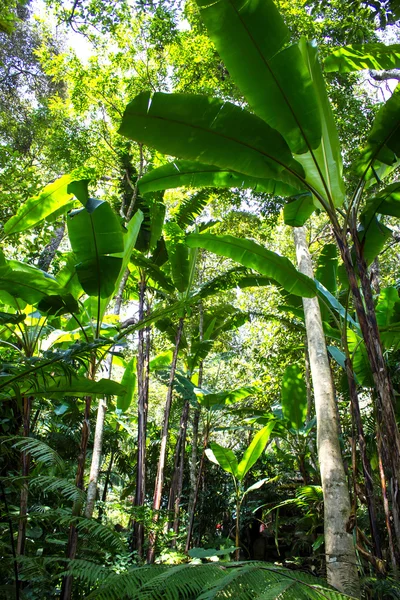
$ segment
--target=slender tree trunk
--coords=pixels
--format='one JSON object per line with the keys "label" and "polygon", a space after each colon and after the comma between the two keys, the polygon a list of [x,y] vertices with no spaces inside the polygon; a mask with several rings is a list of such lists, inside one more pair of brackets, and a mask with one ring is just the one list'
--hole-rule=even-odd
{"label": "slender tree trunk", "polygon": [[[83,491],[84,479],[84,474],[87,448],[90,431],[90,411],[92,396],[85,396],[85,403],[84,419],[82,429],[80,447],[78,458],[78,465],[75,483],[76,487]],[[78,533],[76,525],[72,523],[69,529],[69,534],[67,546],[67,559],[71,560],[75,559],[77,550],[78,540]],[[72,593],[73,575],[64,576],[61,589],[60,600],[70,600]],[[76,517],[80,515],[82,509],[80,502],[75,502],[72,509],[72,517]]]}
{"label": "slender tree trunk", "polygon": [[[103,438],[104,432],[104,426],[107,409],[107,399],[99,399],[98,405],[93,447],[92,459],[87,494],[87,500],[85,510],[85,517],[90,519],[92,517],[96,500],[101,463]],[[130,273],[127,268],[121,280],[117,294],[115,298],[114,311],[114,315],[118,316],[120,315],[124,290]],[[111,379],[112,369],[112,354],[108,354],[106,361],[106,376]]]}
{"label": "slender tree trunk", "polygon": [[[169,421],[173,392],[173,387],[181,338],[183,329],[184,318],[182,316],[179,320],[175,342],[175,345],[168,387],[165,407],[160,450],[152,507],[154,512],[153,517],[153,523],[156,524],[158,520],[161,503],[162,490],[164,478],[164,471],[166,456]],[[151,531],[149,537],[149,548],[147,556],[147,562],[151,565],[154,561],[155,555],[155,549],[156,535],[154,531]]]}
{"label": "slender tree trunk", "polygon": [[[197,481],[196,474],[198,447],[200,413],[200,405],[193,410],[192,427],[192,449],[189,469],[190,491],[188,505],[188,510],[189,520],[192,520],[193,510],[193,506]],[[202,303],[199,304],[199,337],[200,341],[203,341],[204,320],[204,312]],[[203,376],[204,364],[202,359],[199,364],[198,377],[198,387],[201,388],[203,381]],[[202,282],[202,272],[200,279]]]}
{"label": "slender tree trunk", "polygon": [[[150,344],[150,329],[146,327],[146,330],[140,329],[138,336],[137,381],[138,383],[138,433],[136,486],[134,502],[134,506],[139,508],[144,506],[145,498],[146,470],[146,432],[147,426],[148,404],[149,368]],[[144,556],[144,524],[142,519],[136,519],[133,524],[133,530],[132,549],[136,550],[142,560]],[[145,312],[145,298],[146,282],[144,273],[142,273],[139,289],[139,308],[138,315],[139,321],[143,320]]]}
{"label": "slender tree trunk", "polygon": [[[105,504],[107,497],[108,488],[111,476],[112,468],[115,454],[114,450],[113,450],[110,457],[110,461],[107,469],[102,496],[101,499],[102,504],[101,505],[98,512],[98,521],[101,522],[104,511],[103,505]],[[117,426],[116,431],[118,431],[118,423]]]}
{"label": "slender tree trunk", "polygon": [[389,550],[391,559],[392,569],[397,573],[397,563],[395,550],[394,545],[391,525],[391,521],[390,510],[387,491],[386,480],[383,466],[382,455],[381,456],[382,449],[382,445],[381,443],[379,430],[378,428],[377,435],[377,445],[378,455],[379,471],[381,486],[385,518],[386,527],[388,535]]}
{"label": "slender tree trunk", "polygon": [[[28,507],[28,500],[29,488],[27,478],[23,483],[20,496],[20,508],[17,543],[17,555],[25,555],[26,532]],[[33,396],[23,396],[23,437],[28,438],[30,434],[30,421]],[[30,454],[24,450],[21,456],[21,460],[22,466],[21,471],[23,477],[28,478],[30,467]]]}
{"label": "slender tree trunk", "polygon": [[180,421],[179,433],[175,449],[173,477],[172,477],[169,495],[168,510],[172,516],[169,526],[172,524],[173,529],[176,534],[172,541],[172,545],[175,546],[176,542],[176,536],[179,530],[179,512],[183,481],[184,461],[186,436],[189,413],[189,401],[185,400]]}
{"label": "slender tree trunk", "polygon": [[189,518],[187,535],[185,549],[186,554],[190,550],[193,534],[194,522],[199,493],[203,472],[204,463],[205,459],[205,452],[207,448],[209,439],[209,427],[207,422],[203,443],[203,448],[202,452],[197,476],[196,483],[194,490],[192,506],[189,514]]}
{"label": "slender tree trunk", "polygon": [[[350,515],[350,500],[338,437],[338,430],[333,383],[326,347],[318,299],[314,298],[303,298],[311,371],[313,383],[317,423],[317,442],[324,501],[324,529],[326,561],[328,582],[341,591],[359,597],[360,593],[355,552],[352,537],[345,529]],[[313,279],[313,271],[304,228],[294,228],[294,237],[299,271]]]}
{"label": "slender tree trunk", "polygon": [[46,272],[48,271],[51,263],[52,262],[61,243],[65,232],[65,221],[63,220],[59,227],[55,230],[53,237],[44,249],[39,258],[38,263],[38,268]]}
{"label": "slender tree trunk", "polygon": [[99,399],[97,413],[96,425],[94,439],[92,458],[87,495],[87,500],[85,510],[85,517],[89,519],[92,518],[97,494],[97,490],[101,461],[105,417],[107,409],[107,403],[106,399]]}

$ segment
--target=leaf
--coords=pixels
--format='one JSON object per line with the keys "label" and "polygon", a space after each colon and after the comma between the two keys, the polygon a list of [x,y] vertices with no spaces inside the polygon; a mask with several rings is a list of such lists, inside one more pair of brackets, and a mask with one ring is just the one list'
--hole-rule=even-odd
{"label": "leaf", "polygon": [[364,258],[368,266],[372,263],[377,255],[382,251],[386,243],[392,236],[392,230],[387,227],[374,216],[370,219],[368,215],[360,215],[360,224],[358,228],[358,235],[362,248]]}
{"label": "leaf", "polygon": [[207,409],[211,409],[214,406],[231,405],[258,392],[258,388],[251,386],[245,386],[232,390],[223,391],[215,393],[208,393],[196,394],[199,404]]}
{"label": "leaf", "polygon": [[238,463],[236,458],[233,452],[229,449],[225,448],[214,442],[210,442],[210,448],[206,449],[206,454],[209,459],[210,460],[235,477],[237,476],[238,467]]}
{"label": "leaf", "polygon": [[69,174],[63,176],[47,186],[36,196],[29,199],[25,203],[21,204],[16,214],[7,221],[4,227],[4,231],[8,235],[24,231],[33,227],[59,209],[69,204],[73,197],[73,193],[67,191],[68,186],[73,180],[73,174]]}
{"label": "leaf", "polygon": [[306,387],[301,370],[298,365],[289,365],[286,369],[282,378],[281,397],[282,411],[284,416],[290,423],[292,428],[299,432],[305,422],[307,411],[307,396]]}
{"label": "leaf", "polygon": [[221,256],[225,256],[245,266],[255,270],[268,277],[270,277],[280,284],[284,289],[296,295],[304,297],[313,297],[316,293],[315,283],[309,278],[299,272],[288,259],[266,249],[257,243],[250,240],[237,238],[229,235],[222,236],[218,236],[211,234],[191,234],[186,238],[186,242],[189,247],[198,247],[203,248]]}
{"label": "leaf", "polygon": [[333,295],[335,295],[337,290],[337,279],[338,261],[337,246],[334,244],[325,244],[323,247],[317,262],[317,268],[315,274],[315,278]]}
{"label": "leaf", "polygon": [[377,168],[376,163],[382,163],[385,165],[394,165],[400,158],[400,85],[398,85],[391,97],[382,107],[379,111],[376,117],[365,148],[357,164],[357,171],[362,179],[369,179],[375,176],[374,171],[371,167]]}
{"label": "leaf", "polygon": [[185,243],[185,234],[176,222],[167,222],[164,227],[165,234],[164,237],[171,269],[172,280],[178,291],[182,293],[188,289],[190,273],[189,262],[189,254],[188,249]]}
{"label": "leaf", "polygon": [[[298,158],[306,172],[306,180],[325,198],[328,205],[338,207],[344,203],[345,193],[341,147],[337,129],[327,92],[325,83],[315,44],[308,42],[302,37],[299,44],[303,57],[307,65],[313,85],[313,89],[316,96],[318,111],[321,123],[322,133],[320,145],[312,153],[308,152]],[[320,206],[319,202],[315,200],[316,206]]]}
{"label": "leaf", "polygon": [[8,324],[17,324],[23,322],[27,317],[27,315],[23,313],[12,313],[4,312],[0,311],[0,323],[1,325]]}
{"label": "leaf", "polygon": [[308,71],[297,45],[287,47],[290,37],[290,33],[274,3],[270,0],[196,0],[208,32],[232,77],[255,113],[283,135],[292,151],[299,154],[319,145],[321,137],[320,121],[312,86]]}
{"label": "leaf", "polygon": [[125,393],[125,388],[120,384],[114,381],[107,379],[102,379],[98,381],[93,381],[83,377],[72,377],[70,378],[56,378],[51,380],[45,385],[39,385],[34,388],[27,388],[24,393],[33,393],[38,396],[43,396],[49,398],[55,398],[67,396],[84,396],[88,395],[95,396],[105,396],[114,395],[118,396]]}
{"label": "leaf", "polygon": [[400,44],[386,45],[379,42],[374,43],[356,44],[340,47],[330,49],[329,53],[324,60],[324,70],[327,72],[334,72],[347,73],[365,69],[372,70],[388,70],[400,68]]}
{"label": "leaf", "polygon": [[396,217],[400,217],[400,182],[396,182],[391,184],[374,196],[366,201],[366,205],[362,212],[362,214],[366,215],[368,220],[377,213],[380,214]]}
{"label": "leaf", "polygon": [[235,267],[222,274],[217,276],[203,284],[195,295],[198,299],[203,299],[228,290],[234,288],[238,288],[243,289],[249,287],[259,287],[274,284],[274,281],[269,278],[258,275],[254,275],[251,271],[243,267]]}
{"label": "leaf", "polygon": [[351,357],[354,372],[357,376],[357,378],[361,385],[369,387],[373,387],[374,383],[369,362],[367,353],[363,339],[348,327],[347,332],[347,338],[348,346]]}
{"label": "leaf", "polygon": [[151,97],[150,92],[139,94],[126,108],[119,131],[120,134],[155,148],[164,153],[217,166],[255,177],[279,179],[279,173],[287,169],[294,175],[298,174],[303,175],[303,169],[293,158],[287,144],[278,132],[271,128],[263,121],[233,104],[204,96],[156,93]]}
{"label": "leaf", "polygon": [[149,371],[153,372],[161,368],[167,367],[171,365],[173,357],[173,350],[168,350],[161,353],[156,356],[156,357],[149,361]]}
{"label": "leaf", "polygon": [[[269,193],[275,196],[287,196],[295,194],[298,189],[302,187],[298,180],[287,174],[287,183],[270,179],[263,179],[246,176],[240,173],[226,169],[220,169],[214,166],[201,163],[182,160],[176,160],[152,171],[145,175],[139,182],[140,189],[143,194],[147,192],[182,187],[198,188],[205,187],[251,189],[257,192]],[[283,173],[279,176],[284,177]]]}
{"label": "leaf", "polygon": [[131,263],[136,266],[145,269],[147,277],[157,284],[163,289],[169,292],[175,292],[175,287],[173,283],[166,273],[165,273],[151,260],[145,257],[142,253],[137,250],[133,250],[131,254]]}
{"label": "leaf", "polygon": [[315,280],[319,298],[324,300],[328,305],[344,319],[345,319],[355,328],[359,329],[359,325],[351,316],[346,310],[344,306],[337,300],[335,296],[328,291],[319,281]]}
{"label": "leaf", "polygon": [[283,215],[285,224],[294,227],[300,227],[304,225],[315,209],[312,195],[308,192],[296,196],[285,205],[283,209]]}
{"label": "leaf", "polygon": [[273,430],[276,422],[271,422],[258,432],[257,433],[249,446],[245,451],[242,459],[238,465],[237,472],[237,478],[241,481],[262,454]]}
{"label": "leaf", "polygon": [[243,493],[247,494],[262,487],[265,483],[269,481],[269,478],[265,478],[258,481],[245,490],[245,492]]}
{"label": "leaf", "polygon": [[36,305],[46,297],[55,297],[63,299],[68,303],[68,295],[64,289],[59,284],[55,278],[39,269],[24,263],[15,260],[11,260],[0,266],[0,290],[4,290],[14,298],[20,298],[29,304]]}
{"label": "leaf", "polygon": [[74,211],[68,215],[68,232],[72,248],[78,262],[76,269],[79,280],[85,292],[90,296],[98,296],[102,298],[106,298],[112,295],[123,264],[123,259],[112,255],[124,253],[124,244],[121,227],[115,214],[107,202],[90,199],[85,208]]}
{"label": "leaf", "polygon": [[128,363],[125,369],[124,374],[121,381],[121,386],[125,389],[125,393],[118,396],[117,401],[117,409],[121,410],[122,412],[126,412],[131,405],[136,386],[136,357],[133,357]]}

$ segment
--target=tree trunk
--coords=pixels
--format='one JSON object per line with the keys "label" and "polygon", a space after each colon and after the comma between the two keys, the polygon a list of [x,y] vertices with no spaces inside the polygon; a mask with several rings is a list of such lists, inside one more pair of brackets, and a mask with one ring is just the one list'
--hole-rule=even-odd
{"label": "tree trunk", "polygon": [[399,527],[396,528],[397,548],[400,549],[400,497],[398,493],[400,477],[400,436],[394,410],[395,398],[389,374],[383,354],[377,322],[370,280],[366,264],[363,255],[363,249],[357,235],[357,231],[353,227],[352,236],[362,294],[359,289],[350,249],[347,243],[340,235],[336,236],[349,281],[350,290],[352,295],[374,382],[376,394],[376,414],[381,433],[381,441],[384,449],[383,457],[389,461],[384,466],[387,474],[391,476],[392,501],[393,519],[399,521]]}
{"label": "tree trunk", "polygon": [[63,220],[59,227],[55,231],[53,237],[44,249],[41,254],[38,261],[38,268],[48,273],[49,268],[62,241],[65,231],[65,221]]}
{"label": "tree trunk", "polygon": [[97,494],[97,488],[100,470],[103,438],[105,417],[107,409],[107,403],[106,399],[99,399],[98,406],[95,433],[94,438],[92,458],[87,495],[87,500],[85,510],[85,517],[89,519],[92,518]]}
{"label": "tree trunk", "polygon": [[194,489],[193,500],[191,508],[189,514],[189,519],[185,550],[186,554],[189,550],[191,545],[194,525],[194,521],[198,499],[201,482],[203,473],[203,469],[205,458],[205,452],[207,448],[209,439],[209,426],[207,422],[203,443],[203,448],[196,480],[196,484]]}
{"label": "tree trunk", "polygon": [[359,448],[363,470],[365,488],[369,518],[371,535],[374,549],[375,557],[382,559],[382,555],[379,532],[377,522],[375,500],[373,488],[372,470],[369,458],[367,454],[367,450],[358,397],[352,364],[347,352],[346,368],[352,412],[357,432]]}
{"label": "tree trunk", "polygon": [[[85,407],[84,418],[81,435],[80,449],[78,457],[78,465],[75,483],[76,487],[83,490],[85,464],[87,448],[90,431],[90,410],[92,397],[88,395],[85,399]],[[78,534],[76,526],[72,523],[69,529],[69,533],[66,556],[68,560],[73,560],[76,556],[78,540]],[[72,593],[73,575],[66,575],[63,579],[60,597],[60,600],[70,600]],[[72,516],[75,517],[80,515],[82,509],[80,502],[75,502],[72,509]]]}
{"label": "tree trunk", "polygon": [[[23,483],[20,496],[20,508],[17,543],[17,555],[25,555],[26,530],[28,507],[28,497],[29,491],[28,482],[26,479]],[[28,438],[30,434],[30,421],[33,396],[23,396],[23,437]],[[30,454],[24,450],[21,456],[21,460],[22,466],[21,471],[23,477],[28,478],[30,467]]]}
{"label": "tree trunk", "polygon": [[[91,519],[93,514],[97,493],[101,462],[104,428],[105,418],[107,410],[107,399],[100,399],[98,405],[96,423],[94,437],[92,458],[87,495],[87,500],[85,510],[85,517]],[[117,294],[115,298],[114,311],[114,315],[119,316],[121,311],[123,294],[130,272],[127,268],[121,280]],[[112,354],[108,354],[106,361],[106,377],[111,378],[112,368]]]}
{"label": "tree trunk", "polygon": [[[146,435],[148,408],[149,366],[150,346],[150,328],[139,330],[138,340],[137,376],[138,392],[138,434],[136,486],[134,502],[134,507],[144,507],[145,495],[146,471]],[[143,559],[144,555],[144,525],[141,519],[136,519],[133,524],[133,530],[132,549],[137,551],[139,558]],[[145,312],[145,296],[146,284],[145,275],[142,273],[139,289],[139,321],[143,320]]]}
{"label": "tree trunk", "polygon": [[[355,552],[352,537],[345,529],[350,515],[350,500],[339,442],[333,382],[327,353],[318,299],[314,298],[303,298],[305,318],[317,420],[317,443],[324,500],[324,526],[325,550],[328,582],[341,591],[359,597],[360,593]],[[299,271],[313,279],[313,271],[304,228],[294,228],[294,237]]]}
{"label": "tree trunk", "polygon": [[[173,392],[173,387],[181,338],[183,329],[184,318],[180,317],[175,341],[175,345],[168,387],[165,407],[160,450],[152,507],[154,512],[153,517],[153,523],[156,524],[158,520],[161,503],[162,490],[164,478],[164,471],[166,456],[169,421]],[[149,535],[149,548],[147,556],[147,561],[150,565],[154,562],[155,554],[156,533],[152,530]]]}
{"label": "tree trunk", "polygon": [[[189,401],[185,400],[180,421],[179,433],[175,451],[173,477],[172,475],[169,497],[168,510],[172,516],[173,513],[172,524],[175,535],[172,541],[172,545],[175,546],[176,542],[176,536],[179,530],[179,510],[183,481],[184,461],[186,436],[189,413]],[[170,521],[169,526],[172,525]]]}

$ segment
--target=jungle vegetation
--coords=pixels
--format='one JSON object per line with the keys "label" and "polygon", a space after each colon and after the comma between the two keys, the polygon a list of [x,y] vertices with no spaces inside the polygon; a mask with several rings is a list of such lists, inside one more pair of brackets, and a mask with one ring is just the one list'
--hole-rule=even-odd
{"label": "jungle vegetation", "polygon": [[285,599],[400,598],[400,456],[399,409],[400,307],[398,267],[400,200],[400,54],[398,1],[147,0],[42,0],[38,2],[7,0],[0,8],[0,409],[0,596],[9,599]]}

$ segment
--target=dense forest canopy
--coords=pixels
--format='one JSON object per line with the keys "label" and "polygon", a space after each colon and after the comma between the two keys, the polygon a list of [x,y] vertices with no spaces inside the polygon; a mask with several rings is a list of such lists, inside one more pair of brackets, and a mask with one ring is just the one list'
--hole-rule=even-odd
{"label": "dense forest canopy", "polygon": [[47,598],[161,599],[400,598],[400,456],[399,409],[400,307],[398,265],[400,201],[400,81],[399,1],[135,0],[7,0],[0,6],[0,403],[0,596],[17,600]]}

